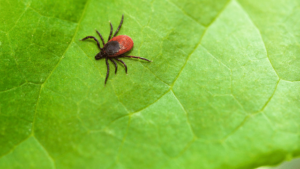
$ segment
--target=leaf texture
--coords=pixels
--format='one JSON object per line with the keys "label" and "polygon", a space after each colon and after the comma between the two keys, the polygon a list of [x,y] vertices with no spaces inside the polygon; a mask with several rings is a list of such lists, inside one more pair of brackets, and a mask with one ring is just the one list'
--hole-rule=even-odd
{"label": "leaf texture", "polygon": [[[0,0],[0,168],[74,168],[135,169],[187,168],[191,169],[252,168],[264,165],[272,165],[299,155],[300,151],[299,131],[300,113],[300,23],[299,0],[219,0],[215,1],[205,0],[129,0],[104,1],[92,0],[67,0],[63,1],[51,0]],[[95,61],[94,57],[99,51],[94,41],[78,41],[88,35],[97,36],[95,29],[99,30],[106,40],[109,35],[109,20],[117,29],[122,13],[126,16],[120,33],[130,36],[134,41],[135,46],[129,55],[145,57],[154,62],[150,63],[131,59],[122,59],[128,66],[127,76],[122,65],[118,64],[118,74],[114,74],[114,65],[110,63],[111,71],[107,85],[104,85],[106,66],[104,60]]]}

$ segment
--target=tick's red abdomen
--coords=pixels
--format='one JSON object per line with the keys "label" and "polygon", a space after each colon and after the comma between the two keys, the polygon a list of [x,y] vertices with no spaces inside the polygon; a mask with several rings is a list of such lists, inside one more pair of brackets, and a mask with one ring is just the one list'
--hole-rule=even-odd
{"label": "tick's red abdomen", "polygon": [[132,39],[129,36],[125,35],[121,35],[114,37],[110,40],[107,42],[116,41],[119,43],[120,47],[119,51],[118,52],[114,54],[109,56],[110,57],[114,57],[125,53],[131,50],[132,49],[134,44]]}

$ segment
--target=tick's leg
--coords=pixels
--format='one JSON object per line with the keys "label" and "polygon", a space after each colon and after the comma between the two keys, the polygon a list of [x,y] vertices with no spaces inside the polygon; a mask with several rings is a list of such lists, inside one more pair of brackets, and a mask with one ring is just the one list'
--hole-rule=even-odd
{"label": "tick's leg", "polygon": [[98,49],[102,49],[100,46],[100,44],[98,40],[93,36],[88,36],[84,38],[83,37],[82,41],[90,38],[94,39],[97,43],[97,46],[100,48]]}
{"label": "tick's leg", "polygon": [[108,42],[111,38],[113,31],[113,26],[110,22],[111,31],[110,29],[110,34],[108,40]]}
{"label": "tick's leg", "polygon": [[126,74],[127,74],[127,67],[125,63],[121,60],[117,58],[115,59],[120,62],[124,65]]}
{"label": "tick's leg", "polygon": [[106,58],[107,72],[106,79],[105,80],[105,84],[106,84],[109,74],[109,67],[108,58]]}
{"label": "tick's leg", "polygon": [[113,59],[110,59],[110,61],[111,61],[114,63],[115,67],[115,75],[117,72],[117,67],[118,69],[117,64]]}
{"label": "tick's leg", "polygon": [[115,37],[122,25],[124,17],[124,13],[122,16],[122,18],[120,24],[118,27],[118,28],[115,33],[113,37]]}
{"label": "tick's leg", "polygon": [[105,42],[104,44],[104,40],[101,34],[96,30],[97,33],[100,37],[102,41],[103,45],[104,48]]}
{"label": "tick's leg", "polygon": [[149,60],[148,59],[136,56],[125,56],[123,57],[135,58],[145,60],[149,62],[153,62]]}

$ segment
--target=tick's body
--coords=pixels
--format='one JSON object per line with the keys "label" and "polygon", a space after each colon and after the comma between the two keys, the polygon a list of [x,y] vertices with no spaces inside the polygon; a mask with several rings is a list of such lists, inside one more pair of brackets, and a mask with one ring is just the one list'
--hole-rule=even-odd
{"label": "tick's body", "polygon": [[108,60],[112,61],[114,63],[115,67],[115,74],[117,71],[117,64],[115,60],[120,62],[124,65],[126,74],[127,72],[127,67],[125,63],[121,60],[118,58],[123,57],[125,57],[136,58],[152,62],[147,59],[135,56],[128,56],[122,55],[128,52],[132,49],[134,44],[132,39],[128,36],[126,35],[122,35],[116,36],[116,35],[122,25],[124,16],[123,14],[121,22],[117,30],[113,36],[113,38],[111,38],[112,33],[113,31],[113,27],[111,23],[110,24],[111,28],[110,35],[108,39],[108,41],[105,45],[103,38],[100,33],[96,31],[102,40],[103,48],[100,47],[100,44],[96,38],[92,36],[87,36],[81,40],[85,40],[89,38],[93,38],[97,43],[97,45],[100,50],[100,51],[95,57],[96,61],[97,60],[104,58],[106,59],[107,71],[106,79],[105,80],[105,84],[106,84],[109,74],[109,67]]}
{"label": "tick's body", "polygon": [[115,57],[130,51],[133,47],[134,44],[132,39],[128,36],[124,35],[121,35],[117,36],[108,41],[108,43],[103,47],[104,51],[106,51],[110,58],[111,57]]}

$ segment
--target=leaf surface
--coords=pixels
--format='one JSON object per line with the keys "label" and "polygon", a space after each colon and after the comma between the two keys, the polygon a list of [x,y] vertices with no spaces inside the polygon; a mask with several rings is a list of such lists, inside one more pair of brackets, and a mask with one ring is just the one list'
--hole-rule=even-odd
{"label": "leaf surface", "polygon": [[[61,1],[39,0],[0,0],[0,73],[0,168],[108,168],[112,169],[169,168],[252,168],[264,165],[272,165],[299,155],[300,151],[299,131],[300,113],[300,44],[299,0],[282,1],[274,0],[220,0],[216,1],[202,0],[125,1],[69,0]],[[130,55],[145,57],[154,61],[150,63],[131,59],[122,59],[129,67],[127,76],[122,64],[118,64],[118,74],[114,74],[114,65],[110,63],[110,73],[108,83],[104,85],[106,70],[105,60],[95,61],[94,57],[99,51],[94,40],[78,41],[89,35],[98,37],[94,29],[99,30],[106,41],[110,31],[109,20],[117,29],[122,13],[126,16],[120,33],[130,36],[134,41],[134,47]]]}

